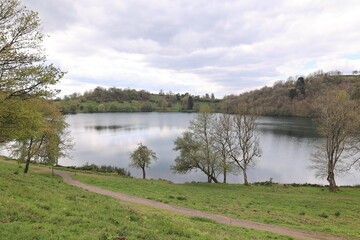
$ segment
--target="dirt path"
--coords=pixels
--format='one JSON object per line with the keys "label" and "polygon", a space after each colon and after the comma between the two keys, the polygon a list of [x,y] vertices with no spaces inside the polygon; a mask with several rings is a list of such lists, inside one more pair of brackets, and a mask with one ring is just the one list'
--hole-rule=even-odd
{"label": "dirt path", "polygon": [[[207,218],[214,220],[217,222],[239,227],[251,229],[271,232],[296,238],[300,239],[311,240],[325,239],[334,240],[341,240],[352,239],[343,237],[331,235],[324,233],[295,229],[279,226],[269,224],[234,218],[217,214],[187,208],[163,203],[151,200],[145,199],[107,190],[80,182],[72,179],[68,172],[56,170],[54,170],[55,174],[60,175],[66,183],[89,191],[108,196],[125,201],[141,204],[152,207],[171,211],[191,216],[195,216]],[[51,169],[36,166],[35,168],[40,170],[51,171]],[[11,163],[15,163],[13,162],[0,160],[1,161]]]}

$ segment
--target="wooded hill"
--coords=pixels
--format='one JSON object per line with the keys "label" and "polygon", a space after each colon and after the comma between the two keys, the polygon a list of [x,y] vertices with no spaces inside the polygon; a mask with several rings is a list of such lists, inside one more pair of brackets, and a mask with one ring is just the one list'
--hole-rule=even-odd
{"label": "wooded hill", "polygon": [[343,90],[347,92],[351,98],[360,102],[360,75],[341,75],[341,73],[337,71],[326,73],[320,71],[305,77],[300,77],[296,78],[292,77],[285,81],[276,81],[272,87],[266,86],[258,90],[255,90],[238,95],[232,95],[224,97],[222,104],[223,110],[228,113],[234,113],[239,106],[245,105],[251,109],[258,109],[261,115],[276,116],[295,116],[310,117],[314,116],[312,105],[317,97],[323,95],[325,92],[333,90]]}
{"label": "wooded hill", "polygon": [[58,99],[54,101],[60,106],[62,112],[66,114],[102,112],[150,112],[154,111],[175,112],[198,112],[201,105],[209,104],[215,112],[234,113],[240,107],[245,105],[251,109],[257,109],[261,115],[274,116],[293,116],[312,117],[314,114],[312,106],[316,98],[331,90],[344,90],[354,99],[360,101],[360,75],[343,75],[337,71],[325,73],[319,71],[304,77],[290,77],[285,81],[276,81],[273,86],[268,86],[238,95],[232,95],[226,96],[222,99],[216,99],[213,94],[202,96],[195,96],[188,93],[182,94],[179,93],[175,94],[171,92],[165,93],[161,90],[157,95],[144,90],[136,91],[138,90],[128,88],[124,89],[114,87],[106,89],[107,88],[98,87],[83,94],[76,93],[66,96],[62,99]]}
{"label": "wooded hill", "polygon": [[154,111],[175,112],[195,112],[199,111],[201,105],[208,104],[216,111],[221,111],[220,99],[215,99],[214,94],[202,96],[195,96],[188,93],[182,94],[179,93],[175,94],[171,92],[165,93],[161,90],[157,95],[144,90],[137,91],[137,90],[128,88],[124,89],[114,87],[110,88],[97,87],[93,90],[87,91],[84,94],[74,93],[61,99],[58,98],[55,102],[59,105],[62,112],[66,114],[103,112],[150,112]]}

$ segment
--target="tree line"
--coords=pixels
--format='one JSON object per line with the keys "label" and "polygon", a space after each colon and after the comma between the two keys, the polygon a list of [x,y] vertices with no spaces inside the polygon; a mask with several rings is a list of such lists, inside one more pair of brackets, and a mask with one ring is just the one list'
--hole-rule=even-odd
{"label": "tree line", "polygon": [[322,71],[318,71],[310,74],[308,76],[290,77],[285,81],[278,81],[273,84],[273,86],[266,86],[256,90],[251,91],[238,95],[233,95],[225,96],[222,102],[222,110],[228,113],[234,113],[236,110],[239,104],[245,104],[253,108],[258,109],[261,115],[274,116],[291,116],[312,117],[316,117],[316,110],[312,107],[318,97],[326,95],[328,92],[336,90],[342,90],[346,92],[352,100],[354,100],[360,103],[360,75],[343,75],[338,71],[333,71],[325,73]]}
{"label": "tree line", "polygon": [[109,88],[97,87],[93,90],[86,91],[84,94],[74,93],[66,96],[62,99],[58,97],[55,102],[59,105],[64,114],[72,114],[86,112],[86,113],[101,112],[141,112],[164,111],[188,111],[197,112],[203,104],[207,103],[211,104],[213,108],[220,110],[221,109],[220,100],[215,98],[214,94],[209,95],[207,93],[203,96],[186,93],[182,94],[178,93],[175,94],[170,91],[165,93],[162,89],[156,94],[143,90],[138,90],[127,88],[123,89],[114,87]]}

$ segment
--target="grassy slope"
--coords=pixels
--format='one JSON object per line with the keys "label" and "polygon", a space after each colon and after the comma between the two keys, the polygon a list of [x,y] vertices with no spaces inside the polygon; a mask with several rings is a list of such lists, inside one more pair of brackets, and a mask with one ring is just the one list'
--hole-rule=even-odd
{"label": "grassy slope", "polygon": [[162,181],[154,180],[124,179],[115,179],[81,176],[76,176],[75,179],[111,190],[172,204],[226,215],[241,218],[290,227],[324,232],[337,235],[351,237],[356,237],[360,238],[360,188],[341,188],[338,193],[331,193],[322,187],[296,187],[279,185],[267,186],[249,186],[230,184],[198,184],[202,187],[197,187],[186,184],[173,184]]}
{"label": "grassy slope", "polygon": [[127,240],[132,239],[292,239],[270,233],[232,227],[216,223],[208,219],[185,216],[137,205],[121,205],[118,200],[93,193],[67,185],[58,177],[52,178],[50,173],[42,173],[32,172],[26,175],[22,174],[22,170],[16,165],[0,162],[0,231],[2,240],[33,239],[44,239],[48,240],[57,239],[75,240],[108,239],[114,239],[118,237],[126,237]]}

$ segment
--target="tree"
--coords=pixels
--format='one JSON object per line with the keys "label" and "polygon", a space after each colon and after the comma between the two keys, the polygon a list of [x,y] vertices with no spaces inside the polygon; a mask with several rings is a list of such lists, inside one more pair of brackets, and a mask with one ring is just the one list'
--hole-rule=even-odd
{"label": "tree", "polygon": [[306,92],[305,87],[305,81],[303,77],[299,77],[296,82],[296,89],[298,89],[301,94],[305,97]]}
{"label": "tree", "polygon": [[234,137],[229,137],[227,138],[229,150],[230,155],[233,160],[242,171],[245,185],[249,184],[248,180],[247,173],[248,168],[254,166],[256,158],[261,156],[261,150],[259,144],[259,134],[257,129],[257,125],[256,121],[258,117],[255,113],[251,111],[239,110],[237,114],[234,117],[234,130],[235,134]]}
{"label": "tree", "polygon": [[186,173],[194,169],[198,169],[207,175],[208,181],[218,183],[217,177],[219,173],[219,168],[217,158],[217,154],[214,148],[213,134],[215,117],[208,105],[201,107],[200,111],[190,123],[189,131],[184,133],[182,137],[177,138],[175,141],[175,146],[174,150],[180,151],[180,156],[177,157],[175,161],[175,165],[171,167],[175,172]]}
{"label": "tree", "polygon": [[324,137],[324,142],[323,142],[317,146],[317,150],[313,155],[311,168],[316,169],[316,177],[326,177],[329,184],[329,191],[336,191],[336,186],[335,175],[349,171],[349,159],[354,159],[356,154],[354,150],[355,144],[357,144],[355,140],[360,126],[359,121],[359,107],[349,96],[345,91],[333,91],[330,91],[318,98],[314,105],[314,109],[317,113],[317,117],[316,121],[317,125],[317,130],[320,135]]}
{"label": "tree", "polygon": [[41,114],[41,116],[35,118],[31,123],[26,126],[27,132],[20,138],[16,139],[15,143],[11,145],[12,155],[18,158],[20,162],[25,162],[24,174],[28,172],[31,161],[41,162],[53,166],[57,164],[59,158],[67,155],[68,150],[72,148],[72,142],[66,129],[68,125],[65,121],[65,117],[60,112],[58,108],[53,104],[43,99],[33,99],[28,106],[34,113]]}
{"label": "tree", "polygon": [[[47,97],[55,95],[56,91],[49,90],[48,86],[55,84],[61,79],[64,73],[52,65],[44,65],[46,59],[41,46],[43,35],[40,31],[40,21],[36,12],[28,10],[17,0],[0,0],[0,106],[7,111],[0,111],[0,142],[6,142],[21,137],[22,130],[27,131],[22,123],[26,122],[26,101],[31,98],[38,97]],[[9,132],[9,128],[13,130]]]}
{"label": "tree", "polygon": [[146,174],[145,169],[148,168],[152,160],[156,161],[157,160],[156,153],[149,149],[145,146],[140,143],[135,151],[131,153],[130,157],[132,161],[131,162],[130,166],[138,169],[142,169],[143,177],[144,180],[146,178]]}
{"label": "tree", "polygon": [[189,95],[187,103],[187,110],[193,110],[194,102],[193,97],[190,95]]}
{"label": "tree", "polygon": [[224,177],[223,182],[226,183],[227,181],[227,173],[236,173],[236,167],[231,160],[231,157],[229,153],[229,147],[228,142],[233,142],[232,137],[233,139],[233,128],[231,115],[225,114],[218,117],[215,125],[214,136],[213,134],[214,142],[214,147],[219,157],[219,166],[222,173]]}

